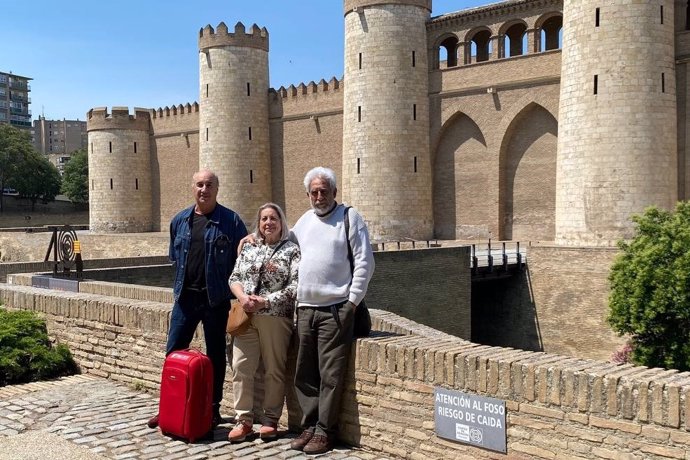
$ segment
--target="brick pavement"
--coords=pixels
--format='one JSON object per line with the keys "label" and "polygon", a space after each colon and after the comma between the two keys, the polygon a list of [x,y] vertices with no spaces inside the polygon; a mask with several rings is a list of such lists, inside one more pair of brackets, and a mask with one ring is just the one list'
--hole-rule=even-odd
{"label": "brick pavement", "polygon": [[[136,459],[187,460],[216,459],[260,459],[275,458],[296,460],[313,457],[289,449],[289,444],[296,434],[289,433],[272,442],[265,442],[258,439],[238,444],[231,444],[225,439],[231,426],[230,422],[222,424],[215,430],[213,439],[192,444],[162,436],[158,430],[146,428],[146,421],[157,409],[157,399],[154,395],[136,391],[129,387],[106,380],[84,375],[78,375],[50,382],[42,382],[0,388],[0,452],[4,441],[9,446],[11,437],[39,431],[50,433],[46,438],[56,435],[61,439],[70,441],[61,443],[82,451],[85,447],[90,453],[114,460]],[[390,458],[340,445],[334,451],[317,457],[320,459],[367,460]],[[28,441],[21,449],[26,449],[26,457],[37,458],[31,451],[44,447]],[[26,437],[40,440],[41,436]]]}

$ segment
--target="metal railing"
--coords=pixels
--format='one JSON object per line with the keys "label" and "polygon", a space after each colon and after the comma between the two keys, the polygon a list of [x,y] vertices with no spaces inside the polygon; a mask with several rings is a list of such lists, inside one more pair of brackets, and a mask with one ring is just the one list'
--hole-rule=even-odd
{"label": "metal railing", "polygon": [[470,265],[474,274],[481,268],[485,268],[489,272],[499,269],[507,272],[511,267],[520,269],[524,268],[527,260],[527,254],[524,245],[521,247],[520,242],[503,242],[498,245],[492,246],[491,240],[484,246],[480,247],[476,244],[472,244],[471,258]]}

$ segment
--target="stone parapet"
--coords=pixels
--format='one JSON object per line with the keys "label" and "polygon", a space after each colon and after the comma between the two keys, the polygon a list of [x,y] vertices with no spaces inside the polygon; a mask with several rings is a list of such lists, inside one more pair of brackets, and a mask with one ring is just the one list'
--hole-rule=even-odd
{"label": "stone parapet", "polygon": [[379,5],[393,4],[400,5],[410,5],[424,8],[431,12],[432,8],[432,0],[344,0],[344,13],[346,16],[349,12],[356,11],[361,8]]}
{"label": "stone parapet", "polygon": [[[346,442],[377,450],[401,458],[496,458],[491,452],[441,439],[434,432],[434,390],[435,386],[506,400],[508,455],[518,458],[610,458],[685,459],[690,443],[690,420],[687,409],[690,398],[690,373],[589,360],[480,345],[431,330],[387,312],[372,310],[376,332],[370,338],[358,340],[353,346],[341,419],[341,435]],[[9,308],[36,311],[46,318],[50,337],[69,345],[83,372],[143,386],[153,391],[157,390],[170,309],[168,304],[80,293],[67,293],[10,285],[0,285],[0,303]],[[192,346],[201,346],[198,335]]]}

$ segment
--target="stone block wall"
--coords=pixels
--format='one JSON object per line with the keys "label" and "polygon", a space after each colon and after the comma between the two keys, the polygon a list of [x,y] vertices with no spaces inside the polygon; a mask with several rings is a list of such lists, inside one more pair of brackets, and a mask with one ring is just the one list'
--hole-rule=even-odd
{"label": "stone block wall", "polygon": [[[504,458],[504,455],[439,438],[434,431],[434,390],[436,386],[505,400],[507,415],[507,446],[509,458],[654,459],[686,459],[690,441],[690,373],[572,358],[557,355],[478,345],[417,324],[388,312],[373,311],[375,332],[370,338],[358,340],[353,346],[341,419],[341,435],[345,441],[383,452],[387,455],[412,459],[443,458]],[[65,293],[7,284],[0,286],[0,302],[11,308],[37,311],[46,318],[50,335],[55,339],[68,344],[84,372],[128,383],[136,382],[153,391],[157,390],[170,306],[158,303],[79,293]]]}

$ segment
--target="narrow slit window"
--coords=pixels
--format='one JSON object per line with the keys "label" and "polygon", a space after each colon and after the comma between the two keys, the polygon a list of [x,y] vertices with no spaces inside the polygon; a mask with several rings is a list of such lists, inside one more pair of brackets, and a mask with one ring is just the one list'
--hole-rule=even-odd
{"label": "narrow slit window", "polygon": [[249,140],[252,140],[252,129],[250,126],[248,129],[248,136]]}
{"label": "narrow slit window", "polygon": [[251,87],[250,82],[247,82],[247,96],[251,96]]}
{"label": "narrow slit window", "polygon": [[250,183],[253,183],[253,170],[250,170],[250,176],[249,174],[250,179]]}
{"label": "narrow slit window", "polygon": [[598,94],[598,75],[594,75],[593,90],[593,94],[596,95]]}
{"label": "narrow slit window", "polygon": [[361,122],[362,116],[361,118],[362,113],[361,110],[361,106],[358,106],[358,122]]}
{"label": "narrow slit window", "polygon": [[134,142],[134,153],[137,153],[137,142]]}
{"label": "narrow slit window", "polygon": [[209,139],[209,128],[206,128],[205,133],[206,141],[210,140]]}
{"label": "narrow slit window", "polygon": [[600,25],[600,8],[596,8],[595,13],[595,27],[599,27]]}
{"label": "narrow slit window", "polygon": [[417,108],[416,104],[413,104],[413,120],[416,120],[417,118]]}
{"label": "narrow slit window", "polygon": [[359,57],[358,58],[359,60],[358,67],[360,71],[362,68],[362,53],[359,53]]}
{"label": "narrow slit window", "polygon": [[412,54],[412,67],[416,67],[416,53],[413,49]]}
{"label": "narrow slit window", "polygon": [[663,24],[664,24],[664,8],[662,4],[660,7],[660,23]]}
{"label": "narrow slit window", "polygon": [[138,190],[139,190],[138,178],[135,178],[135,189]]}
{"label": "narrow slit window", "polygon": [[206,84],[205,87],[205,96],[208,97],[209,95],[209,84]]}
{"label": "narrow slit window", "polygon": [[92,154],[94,152],[93,147],[93,143],[90,143],[91,151]]}
{"label": "narrow slit window", "polygon": [[92,179],[91,189],[94,190],[95,190],[95,181],[96,180]]}
{"label": "narrow slit window", "polygon": [[417,156],[415,156],[414,159],[414,172],[417,173]]}
{"label": "narrow slit window", "polygon": [[357,158],[357,174],[360,174],[361,168],[361,163],[360,158]]}
{"label": "narrow slit window", "polygon": [[113,187],[113,180],[111,177],[110,182],[110,188],[112,191]]}
{"label": "narrow slit window", "polygon": [[661,92],[664,93],[665,93],[665,73],[662,73],[661,76]]}
{"label": "narrow slit window", "polygon": [[109,153],[112,153],[112,143],[113,142],[109,141]]}

